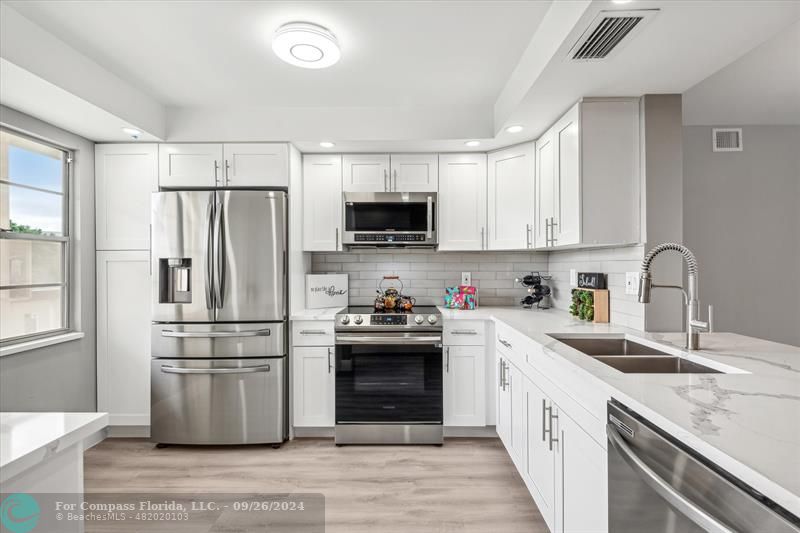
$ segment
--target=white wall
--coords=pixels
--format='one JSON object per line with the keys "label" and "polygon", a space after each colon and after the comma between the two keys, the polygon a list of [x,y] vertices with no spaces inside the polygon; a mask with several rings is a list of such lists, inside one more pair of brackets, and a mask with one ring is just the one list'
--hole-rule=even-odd
{"label": "white wall", "polygon": [[4,125],[74,150],[74,168],[71,195],[71,209],[73,240],[71,278],[73,289],[71,315],[75,329],[86,333],[82,339],[38,349],[0,357],[0,411],[94,411],[96,407],[95,306],[94,165],[94,143],[4,106],[0,106],[0,122]]}
{"label": "white wall", "polygon": [[700,303],[715,305],[715,326],[718,331],[728,331],[800,346],[800,126],[743,126],[743,152],[717,153],[712,151],[711,126],[691,126],[683,128],[684,178],[684,242],[696,253],[700,266]]}

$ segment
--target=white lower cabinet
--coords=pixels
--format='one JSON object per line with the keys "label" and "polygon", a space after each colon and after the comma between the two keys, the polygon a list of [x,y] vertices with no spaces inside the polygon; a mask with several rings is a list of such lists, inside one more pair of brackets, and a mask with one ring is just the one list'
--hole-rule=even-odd
{"label": "white lower cabinet", "polygon": [[444,426],[485,426],[486,421],[485,410],[485,346],[445,346],[444,369]]}
{"label": "white lower cabinet", "polygon": [[[563,411],[561,411],[552,429],[557,433],[556,478],[557,482],[556,531],[567,533],[604,533],[608,530],[607,453],[597,442]],[[559,410],[556,405],[553,410]]]}
{"label": "white lower cabinet", "polygon": [[548,398],[529,378],[525,379],[528,436],[527,443],[527,458],[526,479],[541,513],[551,530],[555,530],[555,454],[550,451],[550,442],[547,431],[549,420],[547,408]]}
{"label": "white lower cabinet", "polygon": [[333,427],[335,414],[335,355],[333,346],[294,346],[293,351],[292,369],[293,377],[293,426],[298,427]]}
{"label": "white lower cabinet", "polygon": [[97,399],[98,411],[109,412],[109,424],[125,426],[149,425],[150,411],[150,331],[151,287],[149,250],[136,251],[107,251],[97,252]]}
{"label": "white lower cabinet", "polygon": [[[552,382],[538,372],[529,368],[530,361],[526,353],[536,353],[515,337],[513,343],[498,336],[497,351],[497,432],[526,484],[550,530],[555,533],[607,533],[607,454],[602,445],[585,430],[556,403],[554,397],[562,398],[573,407],[577,404]],[[511,337],[504,329],[503,335]]]}

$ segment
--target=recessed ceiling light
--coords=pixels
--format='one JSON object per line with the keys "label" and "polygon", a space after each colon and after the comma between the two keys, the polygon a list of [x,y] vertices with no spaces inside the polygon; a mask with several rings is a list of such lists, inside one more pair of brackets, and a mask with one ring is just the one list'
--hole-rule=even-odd
{"label": "recessed ceiling light", "polygon": [[468,147],[476,147],[480,145],[481,144],[480,141],[476,140],[469,140],[471,141],[466,141],[464,144]]}
{"label": "recessed ceiling light", "polygon": [[505,131],[509,133],[517,133],[523,130],[523,126],[519,125],[513,125],[506,128]]}
{"label": "recessed ceiling light", "polygon": [[333,148],[335,145],[335,143],[327,141],[323,141],[319,143],[320,146],[324,148]]}
{"label": "recessed ceiling light", "polygon": [[121,130],[126,134],[133,138],[133,139],[137,139],[141,136],[142,132],[139,130],[134,128],[128,127],[122,127]]}
{"label": "recessed ceiling light", "polygon": [[290,22],[277,29],[273,38],[272,45],[273,50],[279,58],[290,64],[304,68],[315,69],[325,68],[337,63],[341,56],[340,49],[336,38],[328,29],[312,23],[304,22]]}
{"label": "recessed ceiling light", "polygon": [[612,3],[617,4],[626,4],[631,2],[633,0],[612,0]]}

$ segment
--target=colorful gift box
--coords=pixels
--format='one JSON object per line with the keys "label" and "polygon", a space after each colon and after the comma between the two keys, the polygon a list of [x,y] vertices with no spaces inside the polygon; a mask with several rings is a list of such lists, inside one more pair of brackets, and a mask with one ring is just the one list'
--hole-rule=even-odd
{"label": "colorful gift box", "polygon": [[458,309],[464,309],[471,310],[477,308],[477,289],[473,286],[448,287],[445,289],[444,304],[445,308]]}

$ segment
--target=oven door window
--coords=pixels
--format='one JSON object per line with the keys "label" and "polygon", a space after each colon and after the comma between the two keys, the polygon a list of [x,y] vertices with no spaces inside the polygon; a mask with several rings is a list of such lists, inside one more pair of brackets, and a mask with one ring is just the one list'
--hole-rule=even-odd
{"label": "oven door window", "polygon": [[442,348],[433,346],[361,345],[337,345],[336,350],[336,423],[442,423]]}
{"label": "oven door window", "polygon": [[[427,232],[427,204],[419,202],[387,203],[353,203],[347,202],[345,206],[345,230],[349,232],[372,232],[387,231],[410,232]],[[433,216],[432,220],[434,225],[437,217]],[[435,214],[435,204],[433,208]]]}

